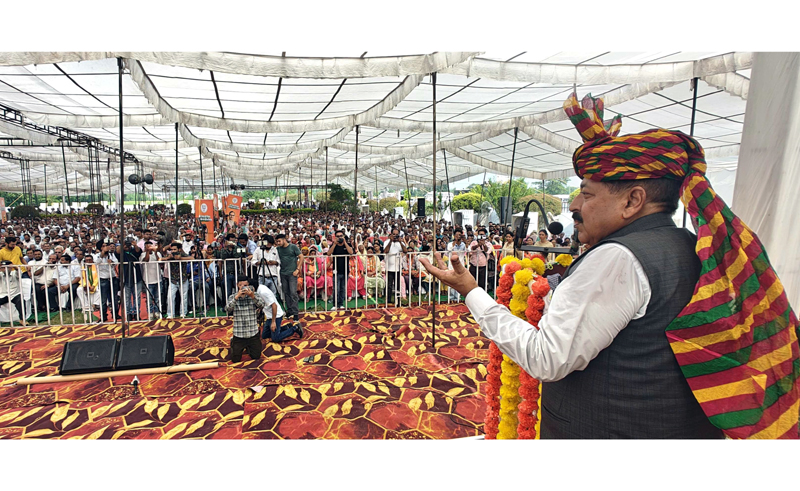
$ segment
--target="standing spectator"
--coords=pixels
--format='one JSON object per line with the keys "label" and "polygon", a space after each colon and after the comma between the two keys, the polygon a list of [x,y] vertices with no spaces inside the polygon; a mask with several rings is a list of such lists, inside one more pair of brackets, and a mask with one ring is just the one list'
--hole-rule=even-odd
{"label": "standing spectator", "polygon": [[119,310],[115,304],[119,289],[117,281],[117,275],[118,261],[115,255],[111,251],[112,247],[110,241],[106,239],[99,240],[96,246],[99,251],[94,258],[94,262],[97,266],[100,283],[101,305],[101,322],[107,322],[107,312],[110,306],[112,313],[112,320],[116,320],[116,316],[119,315]]}
{"label": "standing spectator", "polygon": [[494,249],[487,244],[486,243],[486,237],[483,235],[478,235],[477,240],[472,242],[470,245],[470,256],[469,260],[470,264],[470,272],[477,280],[479,285],[486,287],[488,257],[494,255]]}
{"label": "standing spectator", "polygon": [[271,235],[264,234],[262,237],[262,244],[254,253],[251,262],[252,266],[256,269],[259,283],[268,287],[276,296],[278,289],[278,280],[280,261],[277,249],[274,244],[275,241]]}
{"label": "standing spectator", "polygon": [[169,287],[167,308],[168,314],[168,318],[174,318],[175,312],[175,301],[178,294],[182,291],[181,300],[181,317],[186,317],[188,306],[188,299],[190,284],[189,263],[184,261],[190,257],[183,252],[182,245],[178,242],[173,242],[170,247],[170,253],[162,257],[162,261],[170,261],[167,265],[169,269],[170,283]]}
{"label": "standing spectator", "polygon": [[401,266],[400,254],[406,254],[406,247],[405,243],[400,241],[398,228],[392,228],[390,236],[383,251],[386,256],[386,264],[388,288],[387,304],[394,305],[395,301],[395,292],[399,287],[399,281]]}
{"label": "standing spectator", "polygon": [[347,297],[347,285],[349,256],[354,253],[349,241],[341,230],[335,231],[335,242],[334,247],[330,248],[329,256],[334,256],[335,286],[335,295],[336,304],[333,308],[334,311],[338,308],[344,309],[345,304]]}
{"label": "standing spectator", "polygon": [[217,252],[217,258],[222,261],[218,268],[219,271],[224,271],[225,279],[225,290],[224,294],[225,298],[236,292],[235,288],[239,278],[245,276],[244,271],[240,266],[240,259],[245,256],[236,249],[236,243],[231,240],[227,240],[224,247]]}
{"label": "standing spectator", "polygon": [[122,274],[124,274],[124,298],[127,305],[128,320],[141,319],[140,309],[141,307],[141,295],[144,287],[141,268],[139,261],[142,251],[135,242],[130,239],[126,239],[123,243],[122,248],[123,263]]}
{"label": "standing spectator", "polygon": [[144,263],[141,268],[144,283],[149,292],[147,303],[149,307],[148,310],[152,317],[160,318],[160,309],[158,304],[160,276],[158,261],[161,259],[162,255],[158,252],[157,247],[153,242],[148,240],[143,243],[144,249],[140,256],[140,261]]}
{"label": "standing spectator", "polygon": [[283,233],[276,236],[276,243],[280,260],[280,282],[282,286],[284,297],[288,315],[293,316],[295,322],[299,322],[299,312],[298,307],[299,297],[297,291],[297,280],[300,273],[300,268],[303,258],[301,251],[295,244],[290,244]]}

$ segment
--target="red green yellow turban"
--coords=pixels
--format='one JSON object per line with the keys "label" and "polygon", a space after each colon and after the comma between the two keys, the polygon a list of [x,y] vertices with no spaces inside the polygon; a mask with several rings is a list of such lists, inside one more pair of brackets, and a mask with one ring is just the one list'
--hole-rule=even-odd
{"label": "red green yellow turban", "polygon": [[711,422],[733,438],[799,438],[798,419],[800,412],[800,355],[798,322],[780,282],[757,235],[740,220],[714,191],[705,175],[706,165],[703,149],[695,139],[678,131],[655,129],[632,135],[617,136],[621,126],[620,117],[604,124],[602,101],[588,96],[579,102],[575,93],[564,103],[565,111],[585,141],[574,153],[573,162],[578,177],[604,182],[623,180],[667,178],[682,181],[681,199],[688,213],[698,224],[696,252],[702,264],[701,275],[690,302],[667,328],[666,334],[678,362],[695,396]]}

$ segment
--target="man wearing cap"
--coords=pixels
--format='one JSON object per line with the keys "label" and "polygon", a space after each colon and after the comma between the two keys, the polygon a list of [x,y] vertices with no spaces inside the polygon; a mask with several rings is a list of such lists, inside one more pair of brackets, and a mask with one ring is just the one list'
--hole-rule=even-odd
{"label": "man wearing cap", "polygon": [[[656,130],[618,137],[619,119],[603,126],[601,101],[586,97],[581,105],[573,93],[564,108],[585,142],[573,155],[575,171],[582,178],[581,192],[570,206],[581,242],[590,245],[589,251],[573,262],[555,291],[537,329],[488,296],[460,264],[451,272],[423,263],[432,274],[467,297],[465,302],[486,335],[528,374],[542,381],[541,438],[721,438],[724,434],[733,438],[798,438],[800,351],[797,341],[797,319],[756,235],[740,221],[714,192],[706,178],[704,154],[696,140],[678,131]],[[697,225],[698,236],[676,227],[672,219],[680,196]]]}

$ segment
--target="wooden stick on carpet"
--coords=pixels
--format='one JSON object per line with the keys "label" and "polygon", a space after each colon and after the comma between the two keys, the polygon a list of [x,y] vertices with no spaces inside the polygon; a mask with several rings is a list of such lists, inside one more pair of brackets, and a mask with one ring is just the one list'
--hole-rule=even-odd
{"label": "wooden stick on carpet", "polygon": [[219,362],[210,362],[208,363],[177,365],[168,367],[160,367],[144,369],[137,369],[70,375],[58,375],[39,377],[31,377],[21,378],[16,381],[16,385],[29,385],[47,383],[56,383],[104,378],[111,378],[127,376],[157,374],[181,372],[219,368]]}

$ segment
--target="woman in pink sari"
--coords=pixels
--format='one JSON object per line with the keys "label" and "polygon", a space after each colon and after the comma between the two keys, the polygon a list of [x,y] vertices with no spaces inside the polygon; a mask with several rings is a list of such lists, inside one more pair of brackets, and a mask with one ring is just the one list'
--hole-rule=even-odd
{"label": "woman in pink sari", "polygon": [[361,256],[356,255],[350,258],[347,285],[347,291],[349,299],[353,301],[355,293],[357,292],[359,298],[365,298],[366,294],[364,272],[365,268]]}
{"label": "woman in pink sari", "polygon": [[302,254],[306,254],[303,265],[304,289],[304,300],[320,299],[327,301],[328,296],[331,292],[333,287],[332,279],[325,274],[325,257],[316,255],[316,249],[303,247]]}

